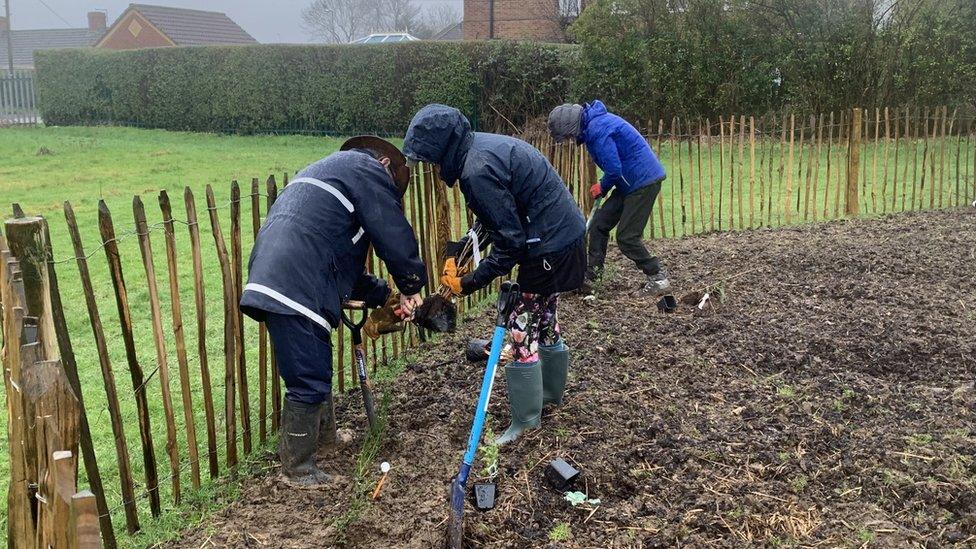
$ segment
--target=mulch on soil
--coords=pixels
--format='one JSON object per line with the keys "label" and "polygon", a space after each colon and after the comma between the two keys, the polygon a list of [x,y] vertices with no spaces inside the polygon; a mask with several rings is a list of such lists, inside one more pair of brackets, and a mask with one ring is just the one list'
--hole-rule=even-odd
{"label": "mulch on soil", "polygon": [[[939,546],[976,543],[976,435],[974,431],[976,348],[976,211],[962,210],[652,242],[669,267],[678,298],[695,291],[713,296],[702,310],[683,303],[673,315],[658,313],[654,300],[639,291],[643,277],[614,251],[610,276],[595,302],[567,296],[559,305],[563,333],[574,354],[565,406],[544,413],[543,427],[500,451],[497,508],[486,513],[466,510],[466,537],[471,546],[526,546],[609,547],[703,545]],[[348,480],[329,490],[297,491],[280,484],[275,472],[246,481],[241,499],[178,542],[178,546],[308,547],[332,545],[338,536],[349,547],[440,547],[447,513],[446,490],[464,449],[483,368],[464,362],[463,342],[488,333],[492,315],[488,311],[460,325],[457,334],[426,345],[393,386],[389,429],[370,482],[379,478],[379,460],[394,466],[379,501],[368,503],[352,521],[345,514],[354,485]],[[544,481],[545,464],[561,455],[583,472],[577,489],[601,502],[574,507]],[[501,433],[508,417],[505,382],[500,372],[491,406],[493,430]],[[364,421],[358,394],[340,397],[339,422],[361,430]],[[350,474],[359,440],[321,463],[332,472]]]}

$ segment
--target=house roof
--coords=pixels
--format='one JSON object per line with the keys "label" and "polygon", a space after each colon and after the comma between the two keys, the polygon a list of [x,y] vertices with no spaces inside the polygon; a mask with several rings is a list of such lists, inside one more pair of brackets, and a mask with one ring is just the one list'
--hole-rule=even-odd
{"label": "house roof", "polygon": [[135,10],[173,41],[176,45],[185,46],[258,43],[257,41],[235,22],[222,12],[218,12],[131,3],[127,11]]}
{"label": "house roof", "polygon": [[459,21],[443,29],[432,37],[432,40],[444,41],[461,40],[463,39],[463,21]]}
{"label": "house roof", "polygon": [[373,44],[390,43],[403,42],[418,41],[419,39],[407,33],[375,33],[351,42],[353,44]]}
{"label": "house roof", "polygon": [[[34,64],[34,52],[39,50],[88,47],[95,43],[102,35],[104,31],[92,31],[86,28],[79,29],[51,29],[29,30],[13,30],[12,35],[14,66],[20,68],[32,68]],[[0,59],[5,66],[8,58],[6,35],[7,31],[0,30]]]}

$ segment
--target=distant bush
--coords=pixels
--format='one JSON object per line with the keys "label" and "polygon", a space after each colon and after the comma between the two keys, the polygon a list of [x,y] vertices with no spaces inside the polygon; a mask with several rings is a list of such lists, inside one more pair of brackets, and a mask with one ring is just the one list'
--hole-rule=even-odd
{"label": "distant bush", "polygon": [[545,115],[552,106],[565,100],[577,55],[573,46],[498,41],[490,42],[426,42],[372,46],[268,45],[220,47],[166,48],[119,52],[88,49],[37,52],[39,103],[45,122],[56,125],[109,123],[175,130],[229,132],[317,132],[343,134],[362,132],[402,134],[414,112],[427,103],[438,102],[458,107],[480,128],[490,130],[522,125],[529,119]]}
{"label": "distant bush", "polygon": [[976,107],[976,3],[972,0],[918,0],[910,2],[879,2],[875,0],[683,0],[595,0],[570,27],[570,35],[580,44],[580,70],[573,82],[573,95],[580,99],[602,97],[612,110],[642,125],[673,115],[712,117],[733,114],[758,114],[787,108],[803,112],[823,112],[857,106],[869,108],[910,104]]}

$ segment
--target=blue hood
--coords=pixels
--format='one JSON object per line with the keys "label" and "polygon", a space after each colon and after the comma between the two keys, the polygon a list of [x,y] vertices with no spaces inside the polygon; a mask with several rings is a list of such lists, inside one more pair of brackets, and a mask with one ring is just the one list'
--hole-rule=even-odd
{"label": "blue hood", "polygon": [[413,117],[404,139],[403,152],[408,159],[437,164],[440,168],[440,177],[448,186],[452,186],[460,177],[466,156],[474,138],[470,123],[466,117],[457,109],[439,104],[432,104],[424,107]]}
{"label": "blue hood", "polygon": [[608,111],[603,102],[599,100],[594,100],[593,102],[585,104],[584,110],[582,118],[580,136],[577,140],[579,144],[583,143],[586,129],[590,121],[599,116],[608,114]]}

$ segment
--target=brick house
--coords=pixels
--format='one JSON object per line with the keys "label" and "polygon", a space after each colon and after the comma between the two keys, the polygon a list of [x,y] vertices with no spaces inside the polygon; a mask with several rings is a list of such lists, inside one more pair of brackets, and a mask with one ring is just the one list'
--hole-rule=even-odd
{"label": "brick house", "polygon": [[587,0],[464,0],[463,36],[465,40],[500,39],[513,39],[561,42],[565,40],[564,30],[569,21],[580,13],[585,6]]}
{"label": "brick house", "polygon": [[224,13],[198,10],[139,4],[131,4],[94,46],[98,48],[123,50],[158,47],[247,44],[258,43],[255,39]]}
{"label": "brick house", "polygon": [[11,32],[10,38],[13,45],[13,62],[15,70],[30,70],[34,68],[34,52],[47,49],[79,48],[92,46],[106,31],[106,15],[102,12],[88,12],[88,28],[46,29],[19,29],[10,31],[7,17],[0,17],[0,71],[7,69],[9,61],[7,49],[7,38],[6,33]]}

